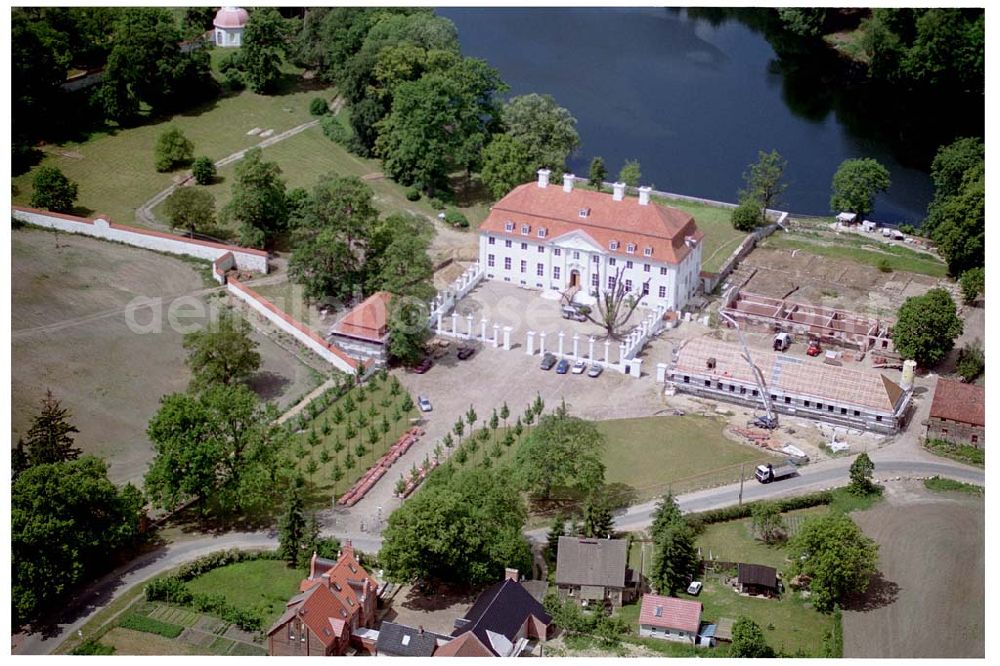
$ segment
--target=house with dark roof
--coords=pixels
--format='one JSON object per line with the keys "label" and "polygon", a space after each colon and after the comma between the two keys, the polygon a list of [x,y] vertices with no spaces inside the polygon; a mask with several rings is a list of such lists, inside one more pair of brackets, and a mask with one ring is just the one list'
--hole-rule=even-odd
{"label": "house with dark roof", "polygon": [[603,539],[562,536],[559,540],[557,557],[556,580],[557,589],[560,599],[574,601],[582,607],[594,607],[603,608],[609,605],[613,608],[620,608],[623,603],[631,600],[634,587],[627,585],[627,542],[621,539]]}
{"label": "house with dark roof", "polygon": [[756,595],[775,596],[779,594],[779,585],[776,569],[765,565],[738,563],[737,587],[741,593]]}
{"label": "house with dark roof", "polygon": [[356,560],[351,542],[346,540],[336,561],[320,558],[314,554],[311,561],[309,577],[300,583],[300,592],[287,602],[285,611],[267,632],[269,654],[273,656],[344,655],[349,646],[372,652],[375,646],[365,630],[375,625],[378,583]]}
{"label": "house with dark roof", "polygon": [[389,308],[393,295],[388,292],[381,291],[373,294],[352,309],[331,328],[328,334],[328,341],[355,357],[376,362],[385,361],[388,328]]}
{"label": "house with dark roof", "polygon": [[437,648],[446,644],[451,641],[451,636],[444,636],[424,630],[423,627],[414,628],[399,624],[384,621],[379,628],[377,642],[377,656],[422,657],[433,656]]}
{"label": "house with dark roof", "polygon": [[490,656],[507,657],[520,655],[532,640],[541,641],[547,640],[553,628],[552,619],[545,611],[543,606],[518,582],[517,570],[508,569],[505,579],[482,592],[465,616],[456,620],[451,642],[438,648],[433,656]]}
{"label": "house with dark roof", "polygon": [[651,594],[643,594],[639,620],[639,635],[684,643],[695,644],[698,638],[701,622],[702,604],[698,602]]}
{"label": "house with dark roof", "polygon": [[982,386],[939,378],[936,384],[927,425],[927,438],[940,440],[952,443],[983,448],[985,440],[985,392]]}

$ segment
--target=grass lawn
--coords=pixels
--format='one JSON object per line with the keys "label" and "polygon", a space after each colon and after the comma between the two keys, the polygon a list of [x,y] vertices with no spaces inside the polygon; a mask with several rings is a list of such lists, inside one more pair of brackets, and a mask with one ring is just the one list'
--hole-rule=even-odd
{"label": "grass lawn", "polygon": [[904,247],[868,240],[863,238],[836,237],[807,232],[794,234],[775,234],[761,242],[761,247],[777,249],[798,249],[812,254],[847,260],[875,267],[884,262],[894,271],[903,271],[928,275],[934,277],[944,277],[948,274],[946,264],[930,255]]}
{"label": "grass lawn", "polygon": [[304,290],[302,286],[290,280],[282,282],[250,287],[278,308],[323,337],[326,333],[329,325],[324,325],[318,308],[314,305],[307,305],[304,295]]}
{"label": "grass lawn", "polygon": [[930,452],[936,455],[949,458],[961,462],[981,467],[985,465],[985,452],[983,449],[967,445],[958,445],[940,440],[930,440],[925,443],[924,447]]}
{"label": "grass lawn", "polygon": [[713,272],[718,271],[733,251],[748,234],[737,230],[732,226],[730,209],[684,200],[653,197],[653,199],[665,205],[679,209],[693,216],[699,229],[705,233],[702,251],[702,270]]}
{"label": "grass lawn", "polygon": [[101,638],[100,643],[106,645],[114,647],[117,655],[143,656],[152,655],[189,655],[198,653],[196,647],[179,641],[152,634],[116,626]]}
{"label": "grass lawn", "polygon": [[[786,566],[784,544],[767,545],[753,537],[751,518],[710,524],[698,538],[698,544],[704,559],[711,558],[722,561],[761,564],[783,570]],[[783,517],[790,537],[795,535],[803,520],[810,517],[820,517],[825,515],[831,510],[826,505],[784,513]]]}
{"label": "grass lawn", "polygon": [[195,594],[221,594],[228,603],[240,608],[255,609],[262,611],[263,625],[267,629],[281,615],[289,598],[298,592],[299,583],[304,577],[302,570],[287,567],[285,562],[278,560],[256,560],[236,563],[210,571],[186,583],[189,590]]}
{"label": "grass lawn", "polygon": [[741,462],[751,474],[754,466],[771,458],[754,449],[730,441],[723,436],[724,421],[718,418],[691,416],[664,416],[604,421],[598,423],[598,428],[607,438],[604,460],[607,482],[628,484],[636,490],[639,502],[663,495],[669,487],[675,494],[739,480]]}
{"label": "grass lawn", "polygon": [[965,483],[935,476],[924,480],[925,487],[930,490],[940,492],[946,492],[950,491],[959,492],[975,495],[981,495],[985,492],[983,487],[972,484]]}

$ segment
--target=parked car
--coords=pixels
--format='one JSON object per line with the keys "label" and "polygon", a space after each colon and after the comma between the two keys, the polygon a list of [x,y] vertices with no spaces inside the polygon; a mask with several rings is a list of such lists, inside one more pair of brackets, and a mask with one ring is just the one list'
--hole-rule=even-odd
{"label": "parked car", "polygon": [[586,362],[582,360],[578,360],[572,367],[572,374],[582,374],[587,368]]}
{"label": "parked car", "polygon": [[425,412],[429,412],[433,410],[431,403],[427,397],[420,394],[417,399],[417,403],[420,411]]}
{"label": "parked car", "polygon": [[425,357],[414,369],[414,372],[418,374],[423,374],[427,372],[434,364],[433,360],[429,357]]}
{"label": "parked car", "polygon": [[587,317],[580,312],[574,306],[563,306],[561,310],[562,316],[565,319],[573,320],[582,322],[587,321]]}
{"label": "parked car", "polygon": [[691,595],[697,596],[700,592],[703,586],[703,583],[699,581],[694,581],[687,587],[687,593]]}
{"label": "parked car", "polygon": [[596,364],[592,364],[589,369],[587,373],[588,377],[593,378],[599,377],[603,370],[603,366]]}
{"label": "parked car", "polygon": [[566,358],[559,360],[559,361],[556,367],[556,374],[565,374],[569,371],[570,367],[569,361]]}
{"label": "parked car", "polygon": [[540,366],[541,370],[549,370],[555,365],[557,360],[554,354],[546,353],[543,357]]}
{"label": "parked car", "polygon": [[461,360],[465,360],[471,357],[476,351],[475,347],[471,346],[460,346],[457,351],[457,357]]}

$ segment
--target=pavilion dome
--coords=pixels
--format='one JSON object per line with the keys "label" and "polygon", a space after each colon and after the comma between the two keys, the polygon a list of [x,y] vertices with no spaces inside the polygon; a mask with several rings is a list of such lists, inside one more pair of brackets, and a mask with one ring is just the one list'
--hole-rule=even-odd
{"label": "pavilion dome", "polygon": [[214,19],[214,26],[218,28],[236,29],[245,27],[249,18],[248,12],[244,9],[239,7],[221,7],[218,11]]}

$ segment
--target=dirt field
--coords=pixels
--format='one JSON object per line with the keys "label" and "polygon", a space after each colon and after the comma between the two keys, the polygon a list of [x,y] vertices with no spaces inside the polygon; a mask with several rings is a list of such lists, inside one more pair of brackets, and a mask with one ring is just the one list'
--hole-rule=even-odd
{"label": "dirt field", "polygon": [[[146,424],[157,408],[162,395],[185,389],[189,380],[180,331],[169,325],[169,312],[186,302],[190,314],[198,304],[221,302],[211,297],[196,264],[144,250],[82,237],[23,228],[12,232],[12,440],[25,434],[47,388],[72,412],[73,422],[80,431],[75,443],[85,451],[101,456],[110,463],[110,476],[115,482],[140,481],[153,452],[145,435]],[[260,395],[283,406],[318,384],[320,379],[276,344],[256,333],[263,362],[262,372],[254,382]],[[163,322],[155,331],[137,335],[129,328],[128,318],[143,326],[152,323],[151,309],[147,307],[132,312],[127,306],[137,297],[161,299]],[[184,318],[183,323],[204,322],[204,316]]]}
{"label": "dirt field", "polygon": [[984,535],[984,499],[955,493],[934,493],[923,488],[921,482],[889,483],[886,502],[853,517],[865,532],[879,543],[882,579],[875,582],[867,600],[870,610],[844,611],[844,656],[874,658],[930,658],[983,657],[985,624]]}

